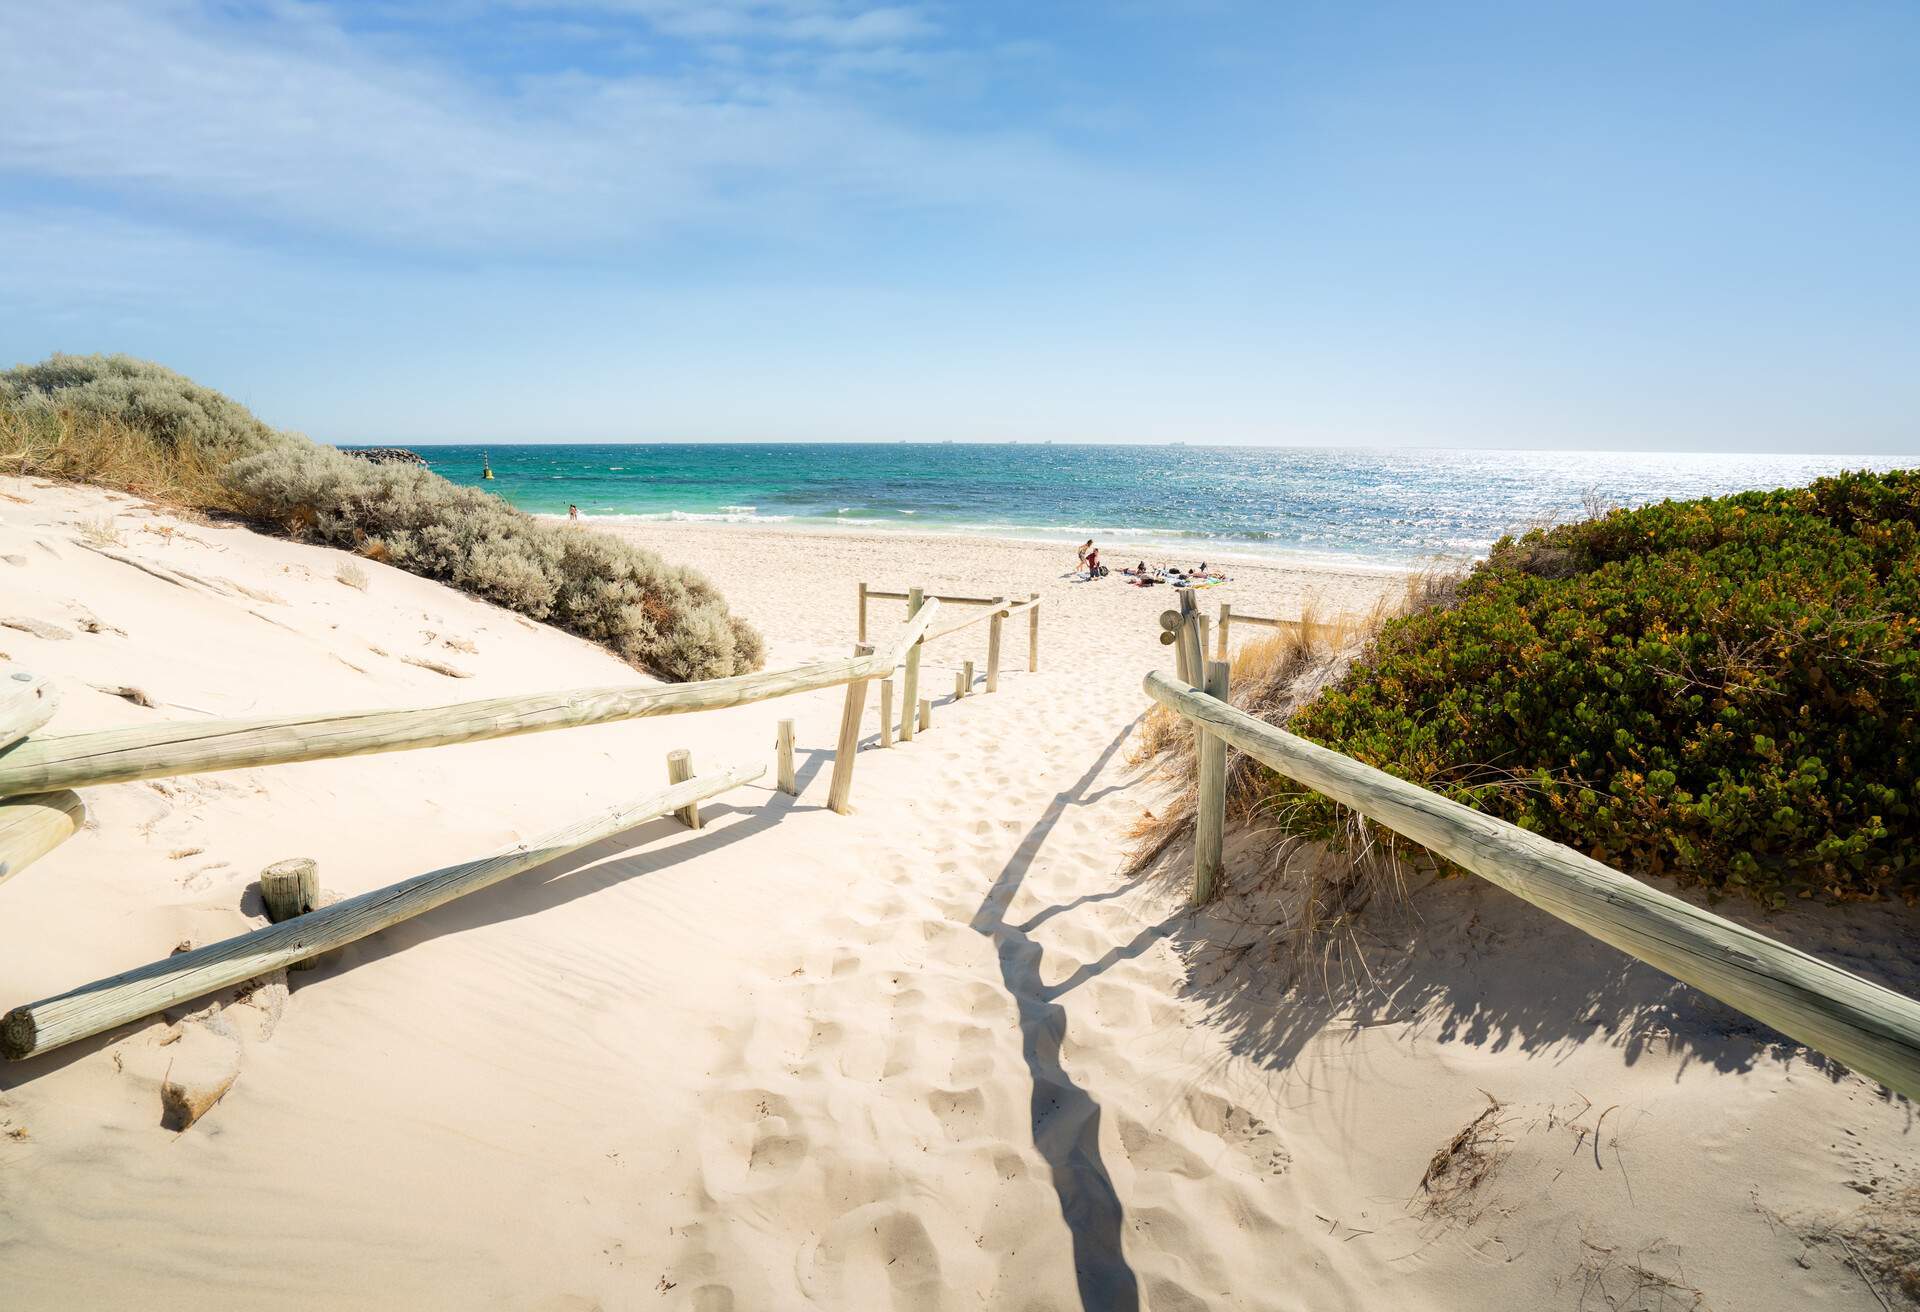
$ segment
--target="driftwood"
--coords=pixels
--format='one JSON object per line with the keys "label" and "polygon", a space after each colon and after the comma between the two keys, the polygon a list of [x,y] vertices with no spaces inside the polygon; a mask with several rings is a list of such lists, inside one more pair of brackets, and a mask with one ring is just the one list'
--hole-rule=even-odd
{"label": "driftwood", "polygon": [[11,1059],[25,1058],[132,1022],[174,1005],[271,972],[343,946],[655,818],[679,810],[761,776],[763,765],[727,769],[655,792],[631,803],[612,807],[532,841],[482,859],[435,870],[224,941],[176,955],[46,1000],[14,1008],[0,1023],[0,1053]]}
{"label": "driftwood", "polygon": [[1462,805],[1275,727],[1154,670],[1143,681],[1147,695],[1282,774],[1332,798],[1595,937],[1911,1098],[1920,1098],[1920,1003],[1648,886],[1563,845]]}

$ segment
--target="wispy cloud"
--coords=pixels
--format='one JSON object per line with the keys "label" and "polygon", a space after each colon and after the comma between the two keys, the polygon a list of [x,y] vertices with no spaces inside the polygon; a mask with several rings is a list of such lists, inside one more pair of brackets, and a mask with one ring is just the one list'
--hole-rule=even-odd
{"label": "wispy cloud", "polygon": [[520,7],[531,9],[595,10],[637,16],[664,33],[704,39],[817,42],[837,46],[865,46],[905,43],[933,34],[938,28],[921,6],[894,5],[882,6],[851,5],[827,0],[516,0]]}
{"label": "wispy cloud", "polygon": [[522,8],[571,24],[606,23],[692,45],[636,70],[560,62],[505,77],[480,75],[432,34],[413,29],[355,32],[316,6],[282,3],[244,11],[176,1],[28,6],[14,13],[0,51],[0,172],[141,203],[200,225],[246,224],[416,248],[548,251],[645,239],[696,228],[785,234],[857,209],[910,208],[1054,216],[1113,204],[1117,180],[1029,130],[949,129],[891,112],[845,87],[849,76],[926,76],[942,58],[937,25],[916,7],[848,7],[821,0],[610,0],[562,5],[523,0]]}

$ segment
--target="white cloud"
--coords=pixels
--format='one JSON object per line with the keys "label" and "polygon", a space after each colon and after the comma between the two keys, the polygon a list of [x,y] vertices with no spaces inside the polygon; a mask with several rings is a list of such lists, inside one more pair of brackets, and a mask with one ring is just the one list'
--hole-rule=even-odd
{"label": "white cloud", "polygon": [[839,46],[864,46],[907,42],[932,34],[937,28],[921,6],[900,5],[869,6],[826,0],[513,0],[521,8],[543,10],[592,10],[638,17],[662,33],[685,38],[770,42],[815,42]]}
{"label": "white cloud", "polygon": [[902,44],[933,30],[917,9],[851,8],[810,0],[735,0],[702,6],[675,0],[628,0],[626,7],[663,32],[753,42],[752,57],[732,64],[695,56],[668,71],[616,76],[571,72],[492,83],[408,40],[355,36],[312,5],[278,5],[238,23],[177,1],[26,6],[13,13],[0,54],[0,170],[113,194],[147,214],[172,214],[191,224],[253,225],[413,248],[547,250],[640,240],[694,228],[781,234],[867,207],[923,207],[1047,217],[1111,206],[1117,182],[1031,134],[937,131],[879,112],[846,85],[864,71],[925,72],[930,52]]}

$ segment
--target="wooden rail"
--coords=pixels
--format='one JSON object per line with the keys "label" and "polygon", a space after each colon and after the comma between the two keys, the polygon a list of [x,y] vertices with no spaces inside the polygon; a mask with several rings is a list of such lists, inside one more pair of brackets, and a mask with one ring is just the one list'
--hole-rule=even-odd
{"label": "wooden rail", "polygon": [[9,799],[0,803],[0,884],[4,882],[58,846],[77,831],[86,816],[81,800],[75,792],[63,791]]}
{"label": "wooden rail", "polygon": [[172,723],[80,733],[31,737],[0,755],[0,798],[78,787],[471,742],[572,727],[737,706],[889,674],[904,655],[913,651],[937,614],[938,603],[930,603],[901,627],[899,637],[883,654],[824,660],[777,671],[659,687],[614,687],[495,698],[427,708]]}
{"label": "wooden rail", "polygon": [[1001,621],[1016,614],[1035,609],[1040,605],[1035,593],[1030,599],[1017,601],[1005,597],[997,599],[993,609],[983,610],[977,613],[957,616],[931,628],[923,640],[930,643],[966,629],[985,621]]}
{"label": "wooden rail", "polygon": [[1309,624],[1304,618],[1265,617],[1235,612],[1230,603],[1222,603],[1219,608],[1217,650],[1217,657],[1223,660],[1228,658],[1231,626],[1240,624],[1279,629],[1294,629],[1306,635],[1309,629],[1330,627],[1322,623]]}
{"label": "wooden rail", "polygon": [[[868,600],[899,600],[911,603],[913,599],[912,591],[886,591],[871,588],[869,584],[863,581],[858,584],[858,641],[865,642],[868,636]],[[933,594],[930,599],[949,605],[995,606],[1006,599]]]}
{"label": "wooden rail", "polygon": [[[0,884],[6,881],[74,835],[84,820],[84,809],[77,794],[58,789],[44,794],[18,797],[0,803]],[[58,691],[47,679],[19,671],[0,685],[0,761],[9,751],[49,721],[59,705]]]}
{"label": "wooden rail", "polygon": [[670,786],[627,804],[612,807],[538,838],[479,860],[438,869],[227,940],[170,957],[53,997],[11,1009],[0,1022],[0,1054],[20,1060],[117,1027],[167,1008],[330,951],[658,817],[697,806],[699,802],[762,776],[765,765],[731,768]]}
{"label": "wooden rail", "polygon": [[[1908,1097],[1920,1099],[1920,1003],[1636,881],[1566,846],[1497,819],[1279,729],[1155,670],[1143,681],[1146,694],[1214,737],[1575,926]],[[1202,808],[1224,822],[1223,773],[1204,772]]]}

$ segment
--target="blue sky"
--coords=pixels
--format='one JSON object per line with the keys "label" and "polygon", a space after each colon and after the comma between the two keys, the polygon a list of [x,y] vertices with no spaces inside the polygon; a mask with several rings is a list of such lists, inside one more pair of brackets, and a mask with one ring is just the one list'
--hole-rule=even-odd
{"label": "blue sky", "polygon": [[333,441],[958,439],[1900,453],[1920,450],[1920,4],[1820,3],[1241,3],[1237,0],[865,5],[831,0],[379,0],[375,3],[12,0],[0,49],[0,363],[105,349],[154,358],[249,402],[269,421]]}

